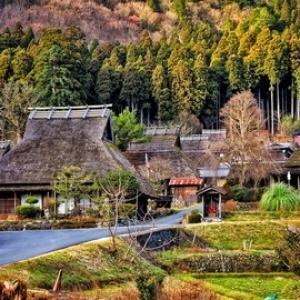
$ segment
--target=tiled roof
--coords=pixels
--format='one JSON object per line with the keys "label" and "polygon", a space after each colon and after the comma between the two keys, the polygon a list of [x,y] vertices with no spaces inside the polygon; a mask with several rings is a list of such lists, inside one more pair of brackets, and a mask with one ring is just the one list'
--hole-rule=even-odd
{"label": "tiled roof", "polygon": [[198,178],[180,177],[174,177],[170,179],[169,186],[199,186],[203,183],[203,179],[202,178]]}

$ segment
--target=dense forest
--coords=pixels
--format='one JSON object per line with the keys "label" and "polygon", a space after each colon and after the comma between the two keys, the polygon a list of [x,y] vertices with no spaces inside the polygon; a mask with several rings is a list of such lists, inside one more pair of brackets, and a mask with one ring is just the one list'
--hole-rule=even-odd
{"label": "dense forest", "polygon": [[[112,103],[117,114],[127,106],[136,111],[144,123],[168,124],[177,120],[181,112],[186,111],[197,116],[206,128],[220,128],[219,110],[228,98],[237,92],[250,89],[255,93],[259,105],[264,113],[267,127],[274,133],[285,114],[297,119],[300,115],[299,99],[300,95],[300,2],[296,0],[220,0],[200,1],[174,0],[170,1],[158,0],[151,0],[139,3],[151,12],[146,23],[135,10],[125,17],[136,21],[136,35],[132,36],[132,41],[125,41],[110,32],[110,39],[102,40],[101,30],[107,33],[108,28],[79,27],[74,23],[53,24],[35,27],[32,18],[24,22],[23,17],[32,7],[44,10],[56,1],[18,0],[5,1],[0,11],[3,18],[9,11],[15,23],[6,23],[2,17],[1,25],[3,29],[0,35],[0,59],[1,107],[5,126],[4,135],[9,135],[9,124],[7,115],[3,111],[17,110],[20,105],[24,106],[35,104],[47,106]],[[114,13],[117,6],[123,5],[123,9],[137,2],[100,0],[75,1],[87,10],[91,9],[89,17],[98,19],[93,14],[93,9],[103,8]],[[159,22],[150,24],[151,16],[160,16]],[[76,16],[77,11],[68,10],[69,14]],[[167,18],[172,19],[172,23],[166,25]]]}

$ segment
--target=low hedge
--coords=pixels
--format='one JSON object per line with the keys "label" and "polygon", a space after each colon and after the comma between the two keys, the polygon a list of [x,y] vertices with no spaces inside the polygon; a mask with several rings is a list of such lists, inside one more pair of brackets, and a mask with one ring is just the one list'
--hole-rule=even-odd
{"label": "low hedge", "polygon": [[77,220],[68,219],[64,220],[54,221],[51,227],[51,229],[67,229],[86,228],[93,228],[97,227],[97,223],[98,223],[96,219],[81,219]]}
{"label": "low hedge", "polygon": [[98,219],[87,218],[85,219],[76,219],[54,220],[30,220],[8,221],[0,221],[0,231],[10,231],[31,230],[40,230],[61,229],[65,229],[88,228],[96,228],[98,225]]}

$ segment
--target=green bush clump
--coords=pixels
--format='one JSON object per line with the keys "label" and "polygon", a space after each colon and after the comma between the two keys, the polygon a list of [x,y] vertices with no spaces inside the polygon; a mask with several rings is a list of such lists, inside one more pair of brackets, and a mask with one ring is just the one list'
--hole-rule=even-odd
{"label": "green bush clump", "polygon": [[67,229],[86,228],[93,228],[97,227],[97,220],[95,219],[85,219],[79,220],[73,219],[75,220],[69,219],[65,219],[67,220],[62,220],[54,222],[52,225],[52,229]]}
{"label": "green bush clump", "polygon": [[263,195],[261,199],[260,205],[263,210],[273,212],[291,212],[295,211],[299,208],[300,202],[300,197],[298,193],[291,187],[282,182],[280,183],[276,183],[271,186]]}
{"label": "green bush clump", "polygon": [[164,274],[160,272],[153,272],[145,271],[143,270],[138,276],[136,280],[137,287],[140,293],[140,299],[143,300],[150,300],[155,299],[157,289],[160,285],[162,282],[164,278]]}
{"label": "green bush clump", "polygon": [[38,207],[31,205],[24,205],[17,207],[16,212],[19,216],[26,218],[36,218],[40,212],[40,209]]}
{"label": "green bush clump", "polygon": [[249,188],[239,185],[235,185],[231,187],[231,197],[235,200],[239,201],[240,202],[252,202],[259,201],[263,192],[264,192],[264,188]]}
{"label": "green bush clump", "polygon": [[196,223],[200,223],[202,219],[202,217],[199,211],[198,210],[194,210],[188,215],[187,220],[187,222],[190,224]]}
{"label": "green bush clump", "polygon": [[24,218],[36,218],[40,213],[41,212],[39,207],[36,206],[39,200],[38,199],[36,196],[28,196],[26,199],[25,204],[21,205],[22,206],[17,207],[16,212],[18,215]]}

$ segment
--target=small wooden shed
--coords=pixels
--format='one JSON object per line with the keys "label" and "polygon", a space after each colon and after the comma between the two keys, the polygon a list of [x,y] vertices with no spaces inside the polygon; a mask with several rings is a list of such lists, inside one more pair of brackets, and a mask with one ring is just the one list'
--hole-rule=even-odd
{"label": "small wooden shed", "polygon": [[186,205],[191,205],[196,203],[197,201],[197,193],[199,190],[203,182],[203,179],[194,177],[193,178],[185,177],[174,177],[170,179],[169,185],[173,198],[173,202],[178,202],[179,204]]}
{"label": "small wooden shed", "polygon": [[222,217],[222,204],[223,198],[226,194],[227,192],[223,189],[219,187],[213,186],[209,186],[211,187],[205,187],[200,190],[197,194],[198,196],[198,200],[202,205],[202,214],[203,218],[217,218],[221,219]]}

